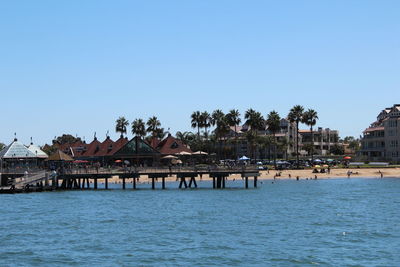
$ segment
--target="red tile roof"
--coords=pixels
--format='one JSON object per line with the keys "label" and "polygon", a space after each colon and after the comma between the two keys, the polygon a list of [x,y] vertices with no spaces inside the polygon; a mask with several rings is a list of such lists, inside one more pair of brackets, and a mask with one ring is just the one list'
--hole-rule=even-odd
{"label": "red tile roof", "polygon": [[115,142],[109,137],[108,137],[100,144],[100,148],[99,151],[94,155],[97,156],[103,157],[105,156],[109,156],[114,146]]}
{"label": "red tile roof", "polygon": [[86,151],[81,154],[81,156],[88,157],[93,157],[97,156],[96,154],[100,151],[100,147],[101,143],[95,138],[87,147]]}
{"label": "red tile roof", "polygon": [[163,140],[158,144],[157,149],[161,154],[168,155],[174,154],[182,152],[186,152],[193,153],[190,148],[189,148],[181,141],[169,135],[168,137]]}
{"label": "red tile roof", "polygon": [[128,143],[128,139],[125,137],[126,138],[122,137],[121,137],[116,141],[114,142],[112,150],[108,153],[109,156],[113,155],[118,151],[125,145]]}

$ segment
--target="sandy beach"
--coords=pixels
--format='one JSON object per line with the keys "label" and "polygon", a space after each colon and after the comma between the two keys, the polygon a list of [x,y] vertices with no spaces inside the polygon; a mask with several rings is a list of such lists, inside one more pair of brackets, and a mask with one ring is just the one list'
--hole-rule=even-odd
{"label": "sandy beach", "polygon": [[[312,173],[312,170],[309,169],[305,170],[289,170],[277,171],[273,170],[269,171],[260,171],[259,180],[273,180],[275,175],[275,179],[294,179],[298,176],[300,180],[311,179],[315,179],[315,175],[319,179],[327,179],[348,178],[348,174],[349,170],[352,173],[350,178],[381,178],[381,172],[384,178],[400,178],[400,168],[364,169],[353,168],[345,169],[337,169],[333,168],[329,173]],[[114,177],[108,180],[111,183],[121,183],[122,180],[117,177]],[[227,180],[241,179],[241,175],[237,174],[235,175],[231,175]],[[148,182],[149,180],[146,175],[139,178],[139,182]],[[174,175],[167,178],[166,181],[176,181],[176,176]],[[202,180],[211,180],[211,178],[207,175],[203,175]],[[278,177],[277,174],[281,174]],[[127,179],[128,181],[132,179]]]}

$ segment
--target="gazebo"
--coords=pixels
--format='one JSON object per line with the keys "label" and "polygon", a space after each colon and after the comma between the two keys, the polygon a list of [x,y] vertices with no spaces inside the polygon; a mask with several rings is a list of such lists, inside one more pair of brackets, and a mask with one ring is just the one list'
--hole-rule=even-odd
{"label": "gazebo", "polygon": [[21,168],[25,168],[32,167],[34,164],[36,159],[36,155],[15,138],[13,142],[0,151],[0,161],[1,159],[0,167],[20,169]]}

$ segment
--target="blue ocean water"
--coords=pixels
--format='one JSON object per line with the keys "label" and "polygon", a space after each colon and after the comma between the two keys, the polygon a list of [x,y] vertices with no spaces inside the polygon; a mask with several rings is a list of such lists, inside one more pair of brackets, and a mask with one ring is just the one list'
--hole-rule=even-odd
{"label": "blue ocean water", "polygon": [[[139,185],[142,190],[110,190],[54,192],[7,195],[0,195],[0,266],[305,266],[310,265],[333,266],[400,266],[400,179],[379,179],[294,180],[265,181],[256,189],[243,190],[242,181],[228,181],[227,185],[234,189],[212,190],[210,182],[199,182],[200,190],[177,190],[177,183],[167,183],[168,190],[148,190],[149,185]],[[113,185],[116,189],[122,185]]]}

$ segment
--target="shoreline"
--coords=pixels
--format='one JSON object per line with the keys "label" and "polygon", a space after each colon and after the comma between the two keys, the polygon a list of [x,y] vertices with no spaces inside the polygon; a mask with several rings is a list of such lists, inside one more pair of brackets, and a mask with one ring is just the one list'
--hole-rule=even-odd
{"label": "shoreline", "polygon": [[[314,180],[316,175],[318,179],[335,179],[348,178],[347,171],[353,172],[352,173],[349,178],[365,178],[370,179],[377,178],[400,178],[400,168],[384,169],[361,169],[356,168],[342,169],[337,169],[333,168],[330,173],[312,173],[313,169],[301,170],[285,170],[279,171],[271,170],[269,171],[261,170],[258,180],[274,180],[274,176],[280,173],[280,176],[276,176],[275,180],[296,180],[297,175],[299,178],[299,180],[303,180],[310,179]],[[117,184],[122,183],[122,178],[114,177],[109,179],[109,183],[115,183]],[[235,174],[228,177],[227,181],[242,179],[241,174]],[[213,181],[208,175],[203,175],[203,178],[197,178],[198,181]],[[176,175],[165,178],[165,182],[173,182],[177,180]],[[149,179],[144,175],[139,178],[139,182],[146,181]],[[127,179],[127,181],[131,181],[133,179]],[[381,172],[384,175],[381,177]],[[99,179],[100,182],[104,179]]]}

